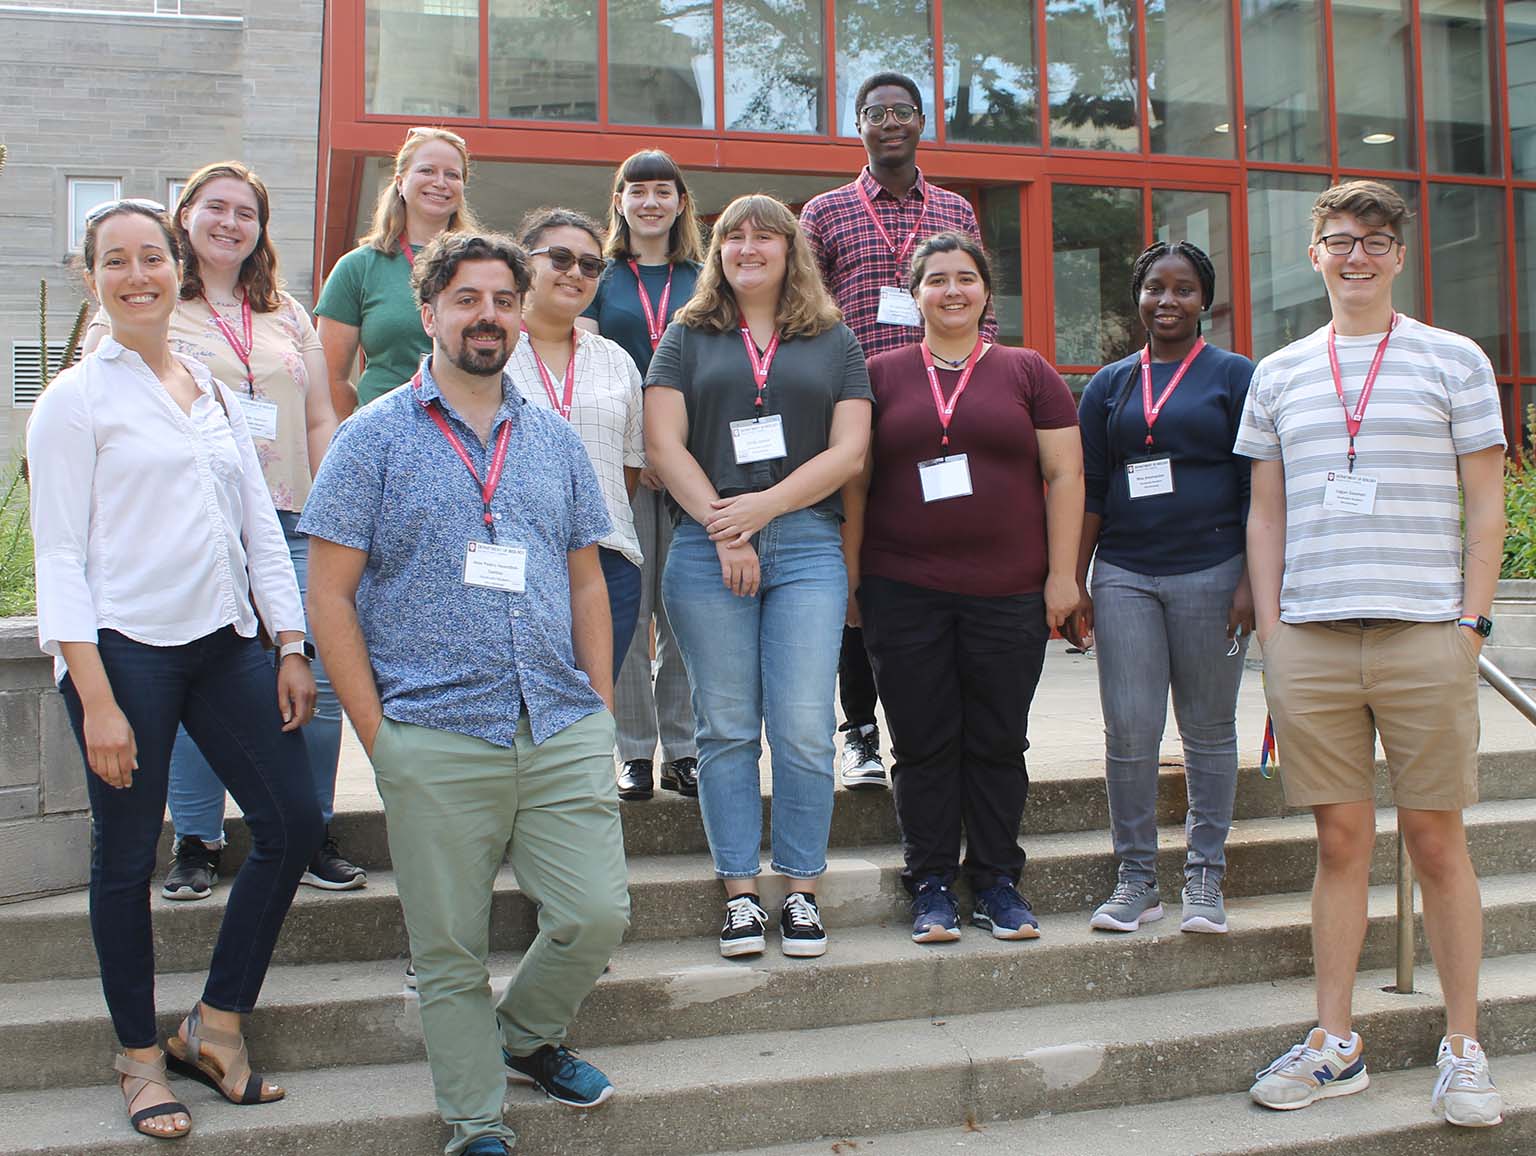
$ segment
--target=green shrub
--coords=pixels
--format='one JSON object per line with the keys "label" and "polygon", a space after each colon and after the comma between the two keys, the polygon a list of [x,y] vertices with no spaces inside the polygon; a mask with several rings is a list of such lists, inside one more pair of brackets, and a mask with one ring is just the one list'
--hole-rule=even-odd
{"label": "green shrub", "polygon": [[35,614],[35,594],[33,544],[28,519],[29,490],[23,474],[21,461],[14,461],[3,480],[3,498],[0,502],[0,617]]}
{"label": "green shrub", "polygon": [[[1527,447],[1522,446],[1505,461],[1505,492],[1507,525],[1500,576],[1505,579],[1536,579],[1536,461]],[[1530,423],[1536,419],[1536,406],[1527,413],[1527,429],[1533,428]]]}

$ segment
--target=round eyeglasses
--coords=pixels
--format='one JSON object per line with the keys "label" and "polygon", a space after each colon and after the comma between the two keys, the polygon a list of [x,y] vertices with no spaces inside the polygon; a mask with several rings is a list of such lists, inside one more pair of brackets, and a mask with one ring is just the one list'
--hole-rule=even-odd
{"label": "round eyeglasses", "polygon": [[875,126],[883,125],[888,116],[894,119],[895,123],[903,126],[912,123],[918,112],[915,106],[903,103],[889,106],[869,105],[861,110],[861,115],[866,122]]}

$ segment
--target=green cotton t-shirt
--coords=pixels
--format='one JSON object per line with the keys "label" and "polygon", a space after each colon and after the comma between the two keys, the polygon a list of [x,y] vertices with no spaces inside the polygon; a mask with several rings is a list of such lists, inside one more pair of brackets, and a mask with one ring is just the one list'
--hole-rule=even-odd
{"label": "green cotton t-shirt", "polygon": [[399,251],[388,256],[365,244],[341,257],[326,280],[315,309],[316,315],[359,328],[360,344],[367,363],[358,384],[359,405],[366,404],[410,380],[432,345],[424,330],[410,283],[411,264]]}

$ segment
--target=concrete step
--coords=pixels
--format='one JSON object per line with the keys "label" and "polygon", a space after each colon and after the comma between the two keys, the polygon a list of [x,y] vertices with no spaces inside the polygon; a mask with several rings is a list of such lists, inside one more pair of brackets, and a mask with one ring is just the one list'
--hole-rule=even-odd
{"label": "concrete step", "polygon": [[[831,951],[820,960],[785,959],[774,946],[759,960],[721,960],[712,937],[626,943],[583,1007],[571,1037],[584,1048],[775,1029],[787,1021],[828,1026],[1017,1009],[1289,978],[1311,973],[1309,895],[1303,892],[1235,900],[1228,911],[1233,931],[1225,937],[1179,933],[1176,904],[1165,919],[1129,936],[1091,931],[1086,909],[1048,919],[1039,941],[1004,944],[971,927],[958,945],[924,946],[911,943],[906,924],[833,929]],[[403,988],[400,960],[274,968],[263,990],[260,1012],[250,1021],[251,1046],[264,1065],[289,1071],[346,1064],[365,1054],[375,1064],[424,1059],[416,996]],[[115,1044],[95,978],[0,985],[0,1091],[96,1083]],[[1496,876],[1483,883],[1486,957],[1536,952],[1536,874]],[[1373,888],[1363,967],[1389,967],[1394,962],[1395,888]],[[201,993],[200,973],[161,974],[156,987],[163,1032],[170,1033]],[[499,993],[521,957],[503,952],[491,960],[493,985]],[[1421,932],[1420,954],[1429,961]]]}
{"label": "concrete step", "polygon": [[[977,1124],[1242,1091],[1256,1070],[1298,1039],[1313,1024],[1311,981],[1295,979],[1218,989],[1201,998],[1194,1019],[1191,1001],[1152,996],[845,1027],[811,1027],[785,1016],[787,1030],[620,1046],[588,1053],[613,1079],[620,1092],[601,1112],[574,1113],[517,1086],[510,1092],[509,1119],[521,1134],[520,1150],[559,1156],[622,1152],[629,1156],[682,1156],[737,1147],[765,1136],[792,1142]],[[253,1112],[227,1105],[199,1085],[174,1083],[196,1118],[196,1133],[176,1149],[185,1155],[237,1151],[246,1156],[367,1152],[374,1156],[423,1156],[443,1141],[424,1064],[407,1064],[272,1074],[289,1089],[289,1100]],[[0,1156],[127,1156],[145,1151],[146,1140],[130,1135],[115,1088],[103,1086],[0,1094]],[[1389,973],[1367,972],[1356,987],[1356,1024],[1367,1042],[1368,1063],[1378,1072],[1430,1063],[1444,1022],[1433,975],[1427,972],[1419,995],[1386,994]],[[1536,957],[1526,954],[1487,961],[1482,981],[1483,1041],[1495,1059],[1507,1053],[1536,1051]],[[1234,1095],[1233,1116],[1246,1111]]]}
{"label": "concrete step", "polygon": [[[363,891],[328,894],[301,887],[277,948],[275,961],[284,965],[404,957],[406,937],[391,873],[377,872]],[[0,906],[0,976],[15,982],[52,978],[78,978],[96,974],[83,892]],[[720,916],[720,891],[704,856],[665,855],[630,859],[631,940],[686,938],[716,933]],[[1310,888],[1315,862],[1313,820],[1306,814],[1237,822],[1229,839],[1226,893],[1231,899]],[[1030,857],[1021,887],[1041,914],[1072,911],[1098,903],[1112,887],[1115,865],[1106,832],[1092,831],[1039,836],[1026,841]],[[835,851],[821,889],[823,912],[834,929],[903,918],[908,903],[899,883],[900,851],[893,846]],[[1536,799],[1478,803],[1466,811],[1469,846],[1482,876],[1536,871]],[[209,899],[193,903],[165,901],[154,891],[157,960],[161,971],[190,971],[205,967],[229,891],[222,885]],[[498,882],[492,913],[492,950],[515,951],[526,947],[535,930],[535,909],[505,869]],[[1177,901],[1184,857],[1182,828],[1161,829],[1159,866],[1165,897]],[[1379,811],[1373,882],[1386,883],[1395,877],[1395,812]],[[763,898],[777,902],[781,880],[764,877]]]}
{"label": "concrete step", "polygon": [[1050,1113],[1028,1120],[962,1124],[941,1129],[858,1137],[836,1134],[809,1142],[742,1151],[741,1156],[928,1156],[959,1151],[969,1156],[1079,1156],[1090,1152],[1103,1156],[1327,1156],[1345,1151],[1352,1156],[1444,1156],[1448,1153],[1507,1156],[1536,1153],[1536,1054],[1502,1056],[1495,1063],[1495,1079],[1505,1100],[1504,1123],[1492,1129],[1453,1128],[1429,1111],[1429,1098],[1438,1073],[1433,1067],[1372,1074],[1369,1090],[1299,1111],[1278,1113],[1257,1106],[1241,1093],[1205,1096],[1163,1104],[1145,1104],[1073,1113]]}

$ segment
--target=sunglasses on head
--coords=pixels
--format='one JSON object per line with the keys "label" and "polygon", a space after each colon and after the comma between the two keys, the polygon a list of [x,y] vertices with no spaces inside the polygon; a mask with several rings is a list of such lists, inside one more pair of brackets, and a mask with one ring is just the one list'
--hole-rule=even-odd
{"label": "sunglasses on head", "polygon": [[573,265],[578,265],[583,276],[589,279],[598,279],[606,266],[601,258],[585,254],[579,258],[572,250],[563,246],[545,246],[530,251],[529,256],[546,255],[556,271],[565,272],[571,269]]}
{"label": "sunglasses on head", "polygon": [[143,198],[117,198],[102,203],[89,211],[84,219],[87,224],[93,223],[106,215],[124,207],[142,208],[161,215],[167,211],[165,206],[154,200]]}

